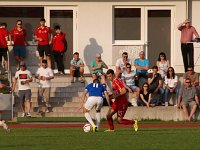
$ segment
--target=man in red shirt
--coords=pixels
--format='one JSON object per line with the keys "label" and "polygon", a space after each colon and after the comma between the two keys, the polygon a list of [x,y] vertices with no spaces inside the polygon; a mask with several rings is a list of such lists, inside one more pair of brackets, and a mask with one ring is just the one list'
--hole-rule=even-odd
{"label": "man in red shirt", "polygon": [[107,132],[114,131],[114,126],[112,117],[116,112],[117,114],[117,122],[121,124],[127,125],[129,124],[133,125],[133,126],[136,132],[138,129],[138,125],[137,120],[132,121],[132,120],[123,119],[124,116],[126,112],[128,107],[128,103],[126,95],[126,89],[123,84],[123,83],[120,79],[116,77],[114,71],[111,69],[109,69],[106,74],[109,80],[112,81],[112,92],[113,90],[112,96],[115,100],[112,105],[112,108],[109,108],[109,110],[107,116],[107,121],[109,125],[109,129],[105,131]]}
{"label": "man in red shirt", "polygon": [[58,74],[65,74],[64,69],[64,65],[63,60],[64,52],[65,52],[67,48],[65,36],[65,33],[62,32],[59,25],[56,25],[54,28],[54,29],[56,33],[53,37],[53,43],[52,48],[55,62],[56,62],[58,70]]}
{"label": "man in red shirt", "polygon": [[8,69],[7,60],[8,60],[7,55],[8,48],[7,44],[8,38],[8,33],[6,29],[7,28],[7,24],[5,23],[1,23],[0,30],[0,64],[2,64],[2,57],[4,57],[4,63],[6,71]]}
{"label": "man in red shirt", "polygon": [[181,48],[183,59],[185,71],[186,73],[187,71],[188,66],[192,66],[190,67],[194,68],[194,49],[192,41],[193,39],[194,34],[196,38],[199,38],[199,35],[196,30],[193,26],[191,26],[189,18],[188,20],[187,18],[184,22],[179,24],[177,28],[181,31],[181,38],[180,40],[181,44]]}
{"label": "man in red shirt", "polygon": [[12,30],[11,28],[10,35],[10,45],[13,45],[13,49],[15,58],[18,64],[21,62],[19,61],[23,61],[24,57],[25,59],[26,53],[26,49],[25,45],[29,45],[28,44],[26,40],[26,35],[27,35],[26,31],[22,26],[22,20],[17,20],[16,23],[16,28],[15,26]]}
{"label": "man in red shirt", "polygon": [[[50,27],[45,26],[45,22],[46,22],[44,18],[41,18],[40,21],[40,26],[36,29],[35,34],[35,40],[39,41],[38,42],[38,50],[40,58],[40,66],[42,63],[43,58],[44,60],[44,52],[46,57],[48,63],[48,67],[51,68],[51,55],[50,44],[52,43],[52,39],[53,37],[52,32],[50,28]],[[49,34],[50,36],[50,41],[49,38]]]}

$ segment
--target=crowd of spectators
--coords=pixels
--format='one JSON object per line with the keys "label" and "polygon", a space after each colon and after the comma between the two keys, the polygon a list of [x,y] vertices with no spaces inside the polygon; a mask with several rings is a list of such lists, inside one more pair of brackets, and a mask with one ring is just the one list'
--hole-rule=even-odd
{"label": "crowd of spectators", "polygon": [[[194,65],[186,65],[186,61],[184,61],[185,73],[183,76],[183,84],[181,88],[179,81],[174,69],[170,64],[164,52],[162,52],[158,55],[158,59],[155,65],[150,69],[150,61],[145,56],[145,51],[139,51],[139,58],[132,60],[128,58],[128,52],[123,52],[121,58],[117,59],[115,66],[117,78],[123,81],[124,86],[126,87],[127,93],[132,93],[136,92],[135,100],[139,106],[156,107],[154,106],[160,105],[169,106],[169,94],[175,93],[175,101],[173,105],[178,107],[182,106],[188,121],[190,121],[191,117],[199,104],[198,97],[200,94],[199,78],[198,74],[194,72]],[[65,33],[63,33],[58,25],[54,27],[55,33],[54,35],[50,27],[45,26],[45,19],[41,18],[39,25],[36,29],[34,34],[34,38],[38,43],[38,50],[40,58],[40,66],[37,70],[35,78],[39,80],[39,95],[46,104],[46,112],[49,112],[48,108],[50,105],[49,97],[50,93],[50,80],[54,78],[53,72],[51,68],[51,55],[52,53],[58,68],[58,74],[65,74],[64,70],[63,57],[67,47],[67,42],[65,38]],[[0,58],[4,57],[5,63],[5,67],[7,70],[7,59],[6,55],[8,50],[7,43],[10,39],[10,45],[13,45],[14,56],[19,68],[15,75],[15,78],[12,89],[14,92],[17,81],[18,83],[19,97],[21,101],[20,105],[24,116],[30,116],[30,104],[31,94],[29,82],[32,82],[32,75],[27,69],[25,64],[23,61],[26,56],[26,46],[28,43],[26,40],[26,31],[23,27],[22,20],[17,20],[16,25],[8,35],[6,30],[7,24],[2,22],[0,29],[0,46],[1,52]],[[100,79],[102,84],[106,87],[107,83],[106,76],[102,69],[108,69],[108,67],[101,57],[101,53],[97,53],[90,65],[90,71],[93,79]],[[78,77],[80,82],[84,83],[84,68],[85,64],[81,58],[79,58],[79,53],[75,51],[73,58],[70,62],[70,71],[71,83],[75,83],[74,77]],[[188,105],[194,106],[192,108],[190,116],[186,110]],[[25,99],[27,109],[26,113],[23,103],[22,99]],[[182,31],[183,29],[183,23],[177,28]],[[186,20],[185,24],[187,24],[191,21]],[[198,35],[195,31],[194,33],[198,38]],[[182,42],[182,47],[185,45]],[[182,53],[184,49],[182,48]]]}

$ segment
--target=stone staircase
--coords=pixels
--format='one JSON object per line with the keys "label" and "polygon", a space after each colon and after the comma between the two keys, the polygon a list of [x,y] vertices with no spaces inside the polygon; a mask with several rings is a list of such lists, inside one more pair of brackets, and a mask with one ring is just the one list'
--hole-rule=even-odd
{"label": "stone staircase", "polygon": [[[78,82],[72,83],[70,81],[70,77],[65,75],[66,76],[62,76],[58,75],[60,76],[55,76],[55,77],[52,81],[51,87],[50,100],[51,107],[49,113],[38,113],[38,85],[37,80],[36,80],[31,83],[30,82],[32,94],[31,105],[31,113],[32,117],[39,117],[43,116],[50,117],[81,117],[84,115],[80,112],[77,112],[79,105],[80,98],[84,90],[85,84],[83,83]],[[15,117],[17,117],[21,116],[21,113],[19,108],[16,103],[15,110]],[[18,97],[16,95],[15,99],[17,102]],[[42,107],[43,112],[44,111],[45,107]]]}

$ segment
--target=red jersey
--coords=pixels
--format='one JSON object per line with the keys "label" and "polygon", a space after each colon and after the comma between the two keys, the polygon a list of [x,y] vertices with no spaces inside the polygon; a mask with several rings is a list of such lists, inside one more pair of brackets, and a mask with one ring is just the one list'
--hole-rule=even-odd
{"label": "red jersey", "polygon": [[59,33],[55,35],[54,34],[53,40],[53,44],[52,48],[54,51],[63,52],[65,51],[65,42],[64,44],[65,38],[65,34],[63,33]]}
{"label": "red jersey", "polygon": [[[114,92],[116,90],[119,94],[121,90],[123,88],[125,88],[122,81],[118,78],[115,78],[112,83],[112,88]],[[128,103],[127,99],[126,94],[123,95],[117,98],[115,98],[116,103],[121,104]]]}
{"label": "red jersey", "polygon": [[8,34],[6,29],[4,28],[0,28],[0,48],[7,48],[7,44],[6,37],[8,37]]}
{"label": "red jersey", "polygon": [[35,36],[37,36],[37,37],[42,39],[42,41],[38,41],[38,45],[48,45],[49,43],[49,39],[48,35],[52,33],[52,29],[51,31],[50,27],[45,27],[47,26],[43,27],[38,27],[35,32]]}
{"label": "red jersey", "polygon": [[25,38],[27,34],[26,35],[26,30],[23,28],[19,31],[16,27],[14,28],[10,31],[10,35],[14,37],[14,45],[24,45],[25,43]]}

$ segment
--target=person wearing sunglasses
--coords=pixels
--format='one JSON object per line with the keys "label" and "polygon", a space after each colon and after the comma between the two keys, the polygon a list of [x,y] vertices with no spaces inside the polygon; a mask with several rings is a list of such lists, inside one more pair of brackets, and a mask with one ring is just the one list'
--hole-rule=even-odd
{"label": "person wearing sunglasses", "polygon": [[[193,117],[194,114],[198,106],[199,109],[200,107],[199,102],[196,90],[194,86],[192,86],[191,81],[191,79],[190,78],[186,78],[184,82],[184,84],[181,89],[179,93],[178,102],[177,106],[178,106],[179,110],[182,106],[183,110],[183,112],[186,120],[189,122],[190,122]],[[189,113],[188,107],[190,107],[190,111]]]}
{"label": "person wearing sunglasses", "polygon": [[175,93],[176,95],[176,101],[174,105],[175,106],[177,106],[178,94],[178,89],[177,84],[178,86],[177,82],[178,84],[178,78],[176,74],[175,76],[175,72],[173,67],[169,67],[167,71],[167,75],[165,77],[165,81],[164,79],[165,84],[165,88],[164,97],[165,106],[168,106],[168,97],[170,93]]}
{"label": "person wearing sunglasses", "polygon": [[130,101],[133,106],[135,106],[136,101],[137,102],[139,95],[140,90],[139,87],[138,87],[135,85],[136,73],[135,71],[131,69],[131,67],[132,69],[131,64],[127,63],[126,65],[126,69],[122,74],[122,80],[126,89],[127,89],[130,94],[129,95],[134,92],[136,92],[136,98],[132,98]]}
{"label": "person wearing sunglasses", "polygon": [[22,24],[22,20],[17,20],[16,23],[16,27],[15,27],[12,29],[11,29],[9,37],[10,41],[10,45],[13,45],[14,56],[17,63],[19,64],[21,60],[22,62],[23,60],[26,56],[26,49],[25,45],[29,45],[28,44],[26,40],[27,33],[25,29],[23,28]]}
{"label": "person wearing sunglasses", "polygon": [[126,69],[126,63],[128,63],[132,65],[132,63],[130,59],[128,57],[128,53],[127,52],[123,52],[122,54],[122,58],[119,58],[116,62],[116,66],[115,64],[116,68],[116,75],[119,77],[121,77],[121,75]]}
{"label": "person wearing sunglasses", "polygon": [[188,66],[187,71],[183,76],[183,83],[185,83],[185,81],[188,77],[191,81],[191,85],[195,87],[197,91],[197,95],[200,96],[200,90],[199,81],[199,77],[198,73],[195,72],[192,66]]}
{"label": "person wearing sunglasses", "polygon": [[157,62],[158,70],[161,75],[161,76],[163,79],[166,75],[167,71],[170,66],[169,62],[166,57],[166,54],[163,52],[162,51],[159,55]]}
{"label": "person wearing sunglasses", "polygon": [[141,88],[138,101],[138,105],[140,106],[155,107],[156,105],[157,100],[156,99],[152,99],[152,94],[149,89],[149,85],[146,81],[144,84],[143,82],[142,88]]}

